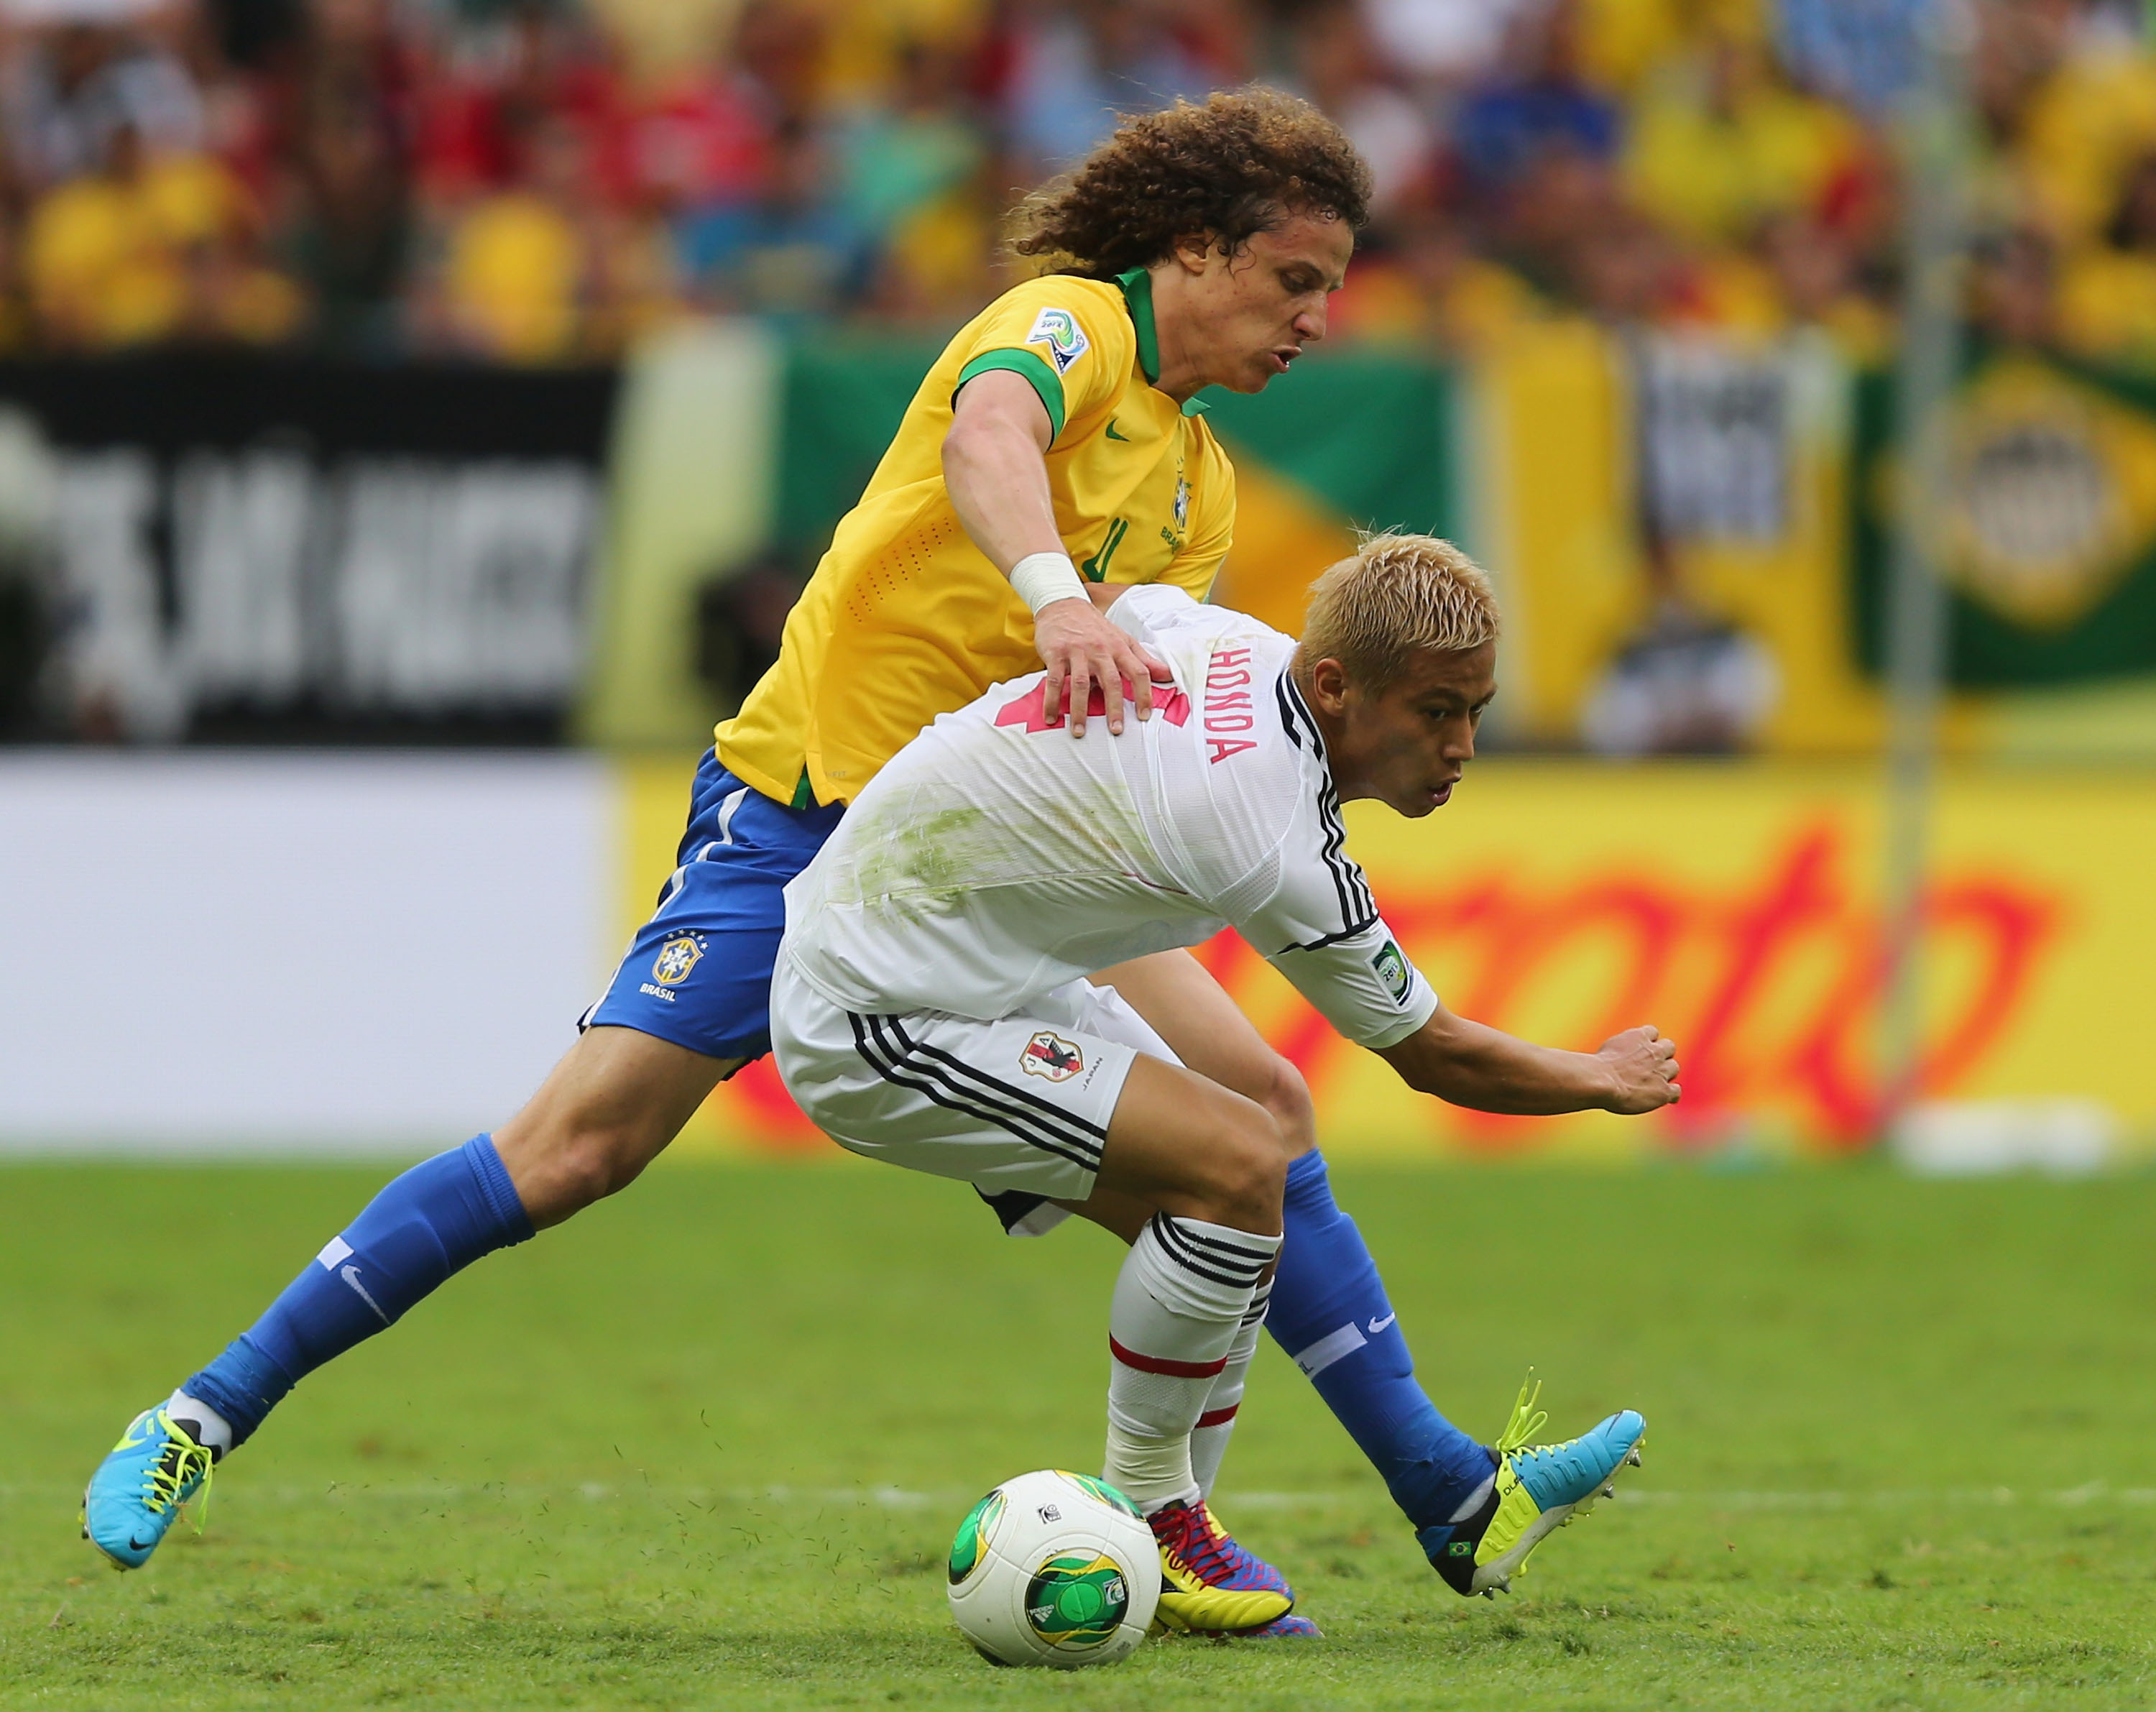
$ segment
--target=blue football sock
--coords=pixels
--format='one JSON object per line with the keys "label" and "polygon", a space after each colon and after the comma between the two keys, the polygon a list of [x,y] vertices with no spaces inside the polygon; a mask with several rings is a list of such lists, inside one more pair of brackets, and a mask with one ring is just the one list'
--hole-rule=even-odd
{"label": "blue football sock", "polygon": [[253,1328],[180,1389],[214,1409],[233,1427],[234,1445],[246,1439],[286,1392],[306,1374],[383,1329],[463,1267],[489,1252],[531,1238],[533,1229],[490,1136],[481,1134],[458,1149],[429,1159],[394,1179],[292,1282]]}
{"label": "blue football sock", "polygon": [[1493,1454],[1443,1418],[1414,1378],[1413,1362],[1373,1259],[1356,1225],[1334,1202],[1322,1154],[1312,1149],[1290,1165],[1285,1200],[1285,1230],[1267,1324],[1271,1334],[1302,1370],[1386,1482],[1394,1500],[1418,1530],[1448,1522],[1493,1474]]}

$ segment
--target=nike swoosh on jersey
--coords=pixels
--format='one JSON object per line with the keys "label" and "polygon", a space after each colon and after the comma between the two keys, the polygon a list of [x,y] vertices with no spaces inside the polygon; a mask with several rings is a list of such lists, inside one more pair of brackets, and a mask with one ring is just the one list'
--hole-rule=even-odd
{"label": "nike swoosh on jersey", "polygon": [[1381,1318],[1373,1317],[1368,1323],[1368,1329],[1373,1335],[1380,1333],[1397,1319],[1396,1310]]}
{"label": "nike swoosh on jersey", "polygon": [[1106,429],[1106,438],[1128,443],[1130,437],[1121,434],[1117,430],[1116,424],[1116,419],[1111,418]]}

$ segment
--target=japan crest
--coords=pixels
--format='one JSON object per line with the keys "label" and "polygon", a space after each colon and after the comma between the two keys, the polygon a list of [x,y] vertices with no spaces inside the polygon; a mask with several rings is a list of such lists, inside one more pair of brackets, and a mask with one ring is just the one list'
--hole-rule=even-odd
{"label": "japan crest", "polygon": [[1065,1081],[1085,1068],[1082,1053],[1077,1044],[1047,1030],[1034,1033],[1020,1054],[1021,1068],[1027,1073],[1056,1082]]}

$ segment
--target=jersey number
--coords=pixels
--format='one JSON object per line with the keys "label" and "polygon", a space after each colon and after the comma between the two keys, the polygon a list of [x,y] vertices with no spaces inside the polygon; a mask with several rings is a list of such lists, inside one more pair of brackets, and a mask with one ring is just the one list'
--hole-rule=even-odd
{"label": "jersey number", "polygon": [[1128,521],[1119,517],[1112,520],[1101,547],[1081,567],[1083,576],[1096,584],[1105,582],[1112,558],[1121,544],[1128,528]]}
{"label": "jersey number", "polygon": [[[1029,734],[1063,729],[1066,721],[1063,712],[1052,721],[1045,717],[1046,684],[1045,681],[1000,708],[993,722],[998,727],[1021,726]],[[1188,720],[1192,705],[1182,688],[1172,684],[1155,683],[1152,687],[1152,712],[1170,724],[1179,727]],[[1107,711],[1102,686],[1096,683],[1091,686],[1087,710],[1088,718],[1106,718]],[[1129,699],[1132,691],[1127,680],[1119,686],[1123,698]]]}

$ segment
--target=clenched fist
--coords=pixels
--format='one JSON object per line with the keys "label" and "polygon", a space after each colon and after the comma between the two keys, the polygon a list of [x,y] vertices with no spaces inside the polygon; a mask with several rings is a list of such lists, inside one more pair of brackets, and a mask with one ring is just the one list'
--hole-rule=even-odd
{"label": "clenched fist", "polygon": [[1604,1042],[1595,1055],[1604,1062],[1610,1080],[1610,1090],[1603,1103],[1604,1108],[1619,1114],[1636,1115],[1656,1110],[1681,1099],[1676,1046],[1651,1025],[1624,1031]]}

